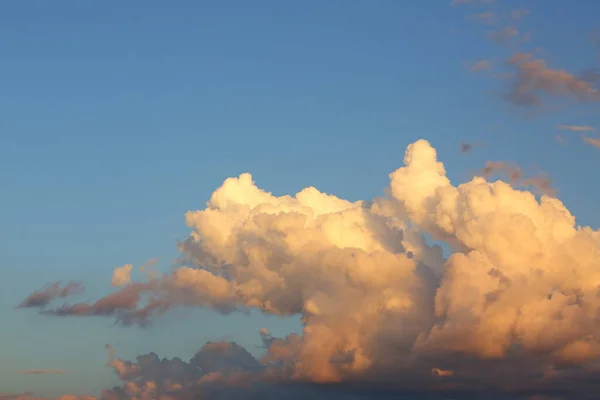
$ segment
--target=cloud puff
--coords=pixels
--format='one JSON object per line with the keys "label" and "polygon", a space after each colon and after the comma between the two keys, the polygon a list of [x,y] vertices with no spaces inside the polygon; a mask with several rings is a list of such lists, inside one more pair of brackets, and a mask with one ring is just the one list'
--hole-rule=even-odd
{"label": "cloud puff", "polygon": [[488,60],[480,60],[470,65],[470,70],[474,72],[478,72],[491,69],[491,62]]}
{"label": "cloud puff", "polygon": [[584,142],[593,146],[597,148],[600,148],[600,139],[585,136],[582,138]]}
{"label": "cloud puff", "polygon": [[[407,146],[402,167],[391,173],[387,195],[367,201],[348,201],[310,187],[292,195],[276,196],[257,187],[250,173],[227,179],[212,195],[205,208],[187,213],[185,219],[193,233],[179,246],[188,263],[163,275],[127,285],[95,303],[79,303],[46,311],[52,315],[111,315],[124,324],[145,323],[173,307],[202,306],[225,313],[252,307],[272,315],[300,315],[304,326],[302,333],[274,339],[266,330],[259,332],[267,352],[258,364],[233,344],[209,344],[202,355],[187,363],[163,363],[153,354],[132,364],[110,362],[122,379],[135,380],[142,376],[156,377],[123,388],[131,396],[153,396],[166,385],[150,371],[175,369],[195,379],[199,369],[205,382],[225,379],[217,371],[240,367],[225,378],[231,382],[301,382],[305,384],[381,387],[401,393],[470,393],[488,398],[481,393],[543,394],[555,387],[581,399],[597,389],[592,378],[600,371],[596,363],[600,354],[600,324],[597,317],[600,306],[600,232],[575,223],[575,218],[558,198],[546,195],[540,197],[502,181],[487,181],[485,175],[454,187],[430,142],[421,139]],[[507,171],[513,183],[535,183],[509,164],[491,163],[488,171]],[[446,243],[453,253],[444,260],[441,247],[427,243],[426,236]]]}
{"label": "cloud puff", "polygon": [[528,53],[515,53],[507,62],[508,65],[514,67],[516,71],[516,77],[510,91],[505,97],[508,101],[520,106],[540,106],[543,102],[543,98],[548,96],[572,98],[582,102],[595,102],[600,101],[600,92],[587,81],[576,77],[567,71],[549,68],[544,60],[540,59],[533,59],[533,55]]}
{"label": "cloud puff", "polygon": [[514,26],[510,25],[497,30],[490,33],[490,38],[493,40],[501,43],[509,40],[517,36],[518,36],[519,32],[518,28]]}
{"label": "cloud puff", "polygon": [[[110,359],[109,364],[114,370],[118,377],[123,381],[123,385],[106,391],[103,395],[103,399],[149,399],[194,398],[200,393],[210,390],[214,391],[216,386],[244,385],[251,382],[253,374],[262,374],[267,368],[243,348],[235,343],[231,342],[207,342],[187,363],[179,358],[167,359],[158,357],[155,353],[151,353],[137,357],[136,361],[125,361],[114,357],[114,350],[109,346]],[[225,388],[220,397],[232,388]]]}
{"label": "cloud puff", "polygon": [[64,298],[71,295],[80,293],[83,289],[83,284],[76,282],[70,282],[63,287],[61,287],[60,281],[46,286],[40,290],[34,292],[25,299],[19,306],[21,308],[45,307],[52,301],[59,298]]}
{"label": "cloud puff", "polygon": [[461,153],[465,153],[471,151],[473,149],[473,145],[466,143],[461,143]]}
{"label": "cloud puff", "polygon": [[519,185],[527,187],[532,187],[539,192],[548,195],[554,196],[556,193],[552,185],[552,181],[546,175],[541,175],[525,178],[520,166],[499,161],[488,161],[485,166],[481,171],[482,175],[488,179],[497,174],[504,174],[512,185]]}
{"label": "cloud puff", "polygon": [[127,284],[131,283],[131,272],[133,268],[133,264],[126,264],[120,267],[114,269],[111,285],[116,287],[123,286]]}

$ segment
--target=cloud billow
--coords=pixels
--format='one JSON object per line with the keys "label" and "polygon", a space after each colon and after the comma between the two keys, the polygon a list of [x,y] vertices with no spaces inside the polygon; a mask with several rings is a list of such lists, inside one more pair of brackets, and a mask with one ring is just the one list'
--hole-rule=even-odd
{"label": "cloud billow", "polygon": [[[275,196],[257,187],[249,173],[227,179],[212,195],[205,209],[186,213],[186,222],[193,232],[180,248],[191,264],[177,268],[170,273],[126,284],[121,289],[94,303],[69,304],[44,312],[57,316],[112,316],[122,323],[148,325],[154,317],[174,307],[208,307],[224,313],[251,308],[273,315],[301,315],[304,328],[302,333],[278,339],[261,330],[262,341],[268,352],[258,363],[248,357],[234,376],[255,382],[298,382],[322,385],[376,385],[400,392],[431,393],[510,393],[543,392],[554,388],[573,391],[583,398],[595,387],[590,378],[600,371],[596,363],[600,354],[599,323],[596,316],[600,307],[600,232],[576,224],[574,217],[558,198],[515,189],[508,183],[477,177],[456,187],[451,184],[434,148],[426,140],[418,140],[407,147],[403,166],[390,174],[388,195],[368,201],[351,202],[309,187],[292,196]],[[174,369],[197,380],[223,380],[213,373],[231,367],[227,363],[212,371],[196,358],[201,376],[182,364]],[[444,260],[440,246],[428,244],[425,235],[446,243],[454,252]],[[141,366],[121,364],[122,377],[139,375]],[[566,384],[573,378],[585,383],[577,387]]]}

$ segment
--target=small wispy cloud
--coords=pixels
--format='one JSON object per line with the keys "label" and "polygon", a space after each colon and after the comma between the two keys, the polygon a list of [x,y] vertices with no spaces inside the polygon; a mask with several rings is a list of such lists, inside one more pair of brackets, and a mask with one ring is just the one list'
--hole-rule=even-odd
{"label": "small wispy cloud", "polygon": [[510,92],[506,95],[506,99],[516,105],[523,106],[538,106],[543,103],[542,99],[542,95],[558,97],[570,97],[582,102],[596,102],[600,101],[600,92],[589,83],[564,70],[550,68],[543,59],[534,59],[532,53],[516,53],[507,61],[507,65],[515,67],[516,71],[515,79]]}
{"label": "small wispy cloud", "polygon": [[488,60],[480,60],[471,64],[470,69],[470,70],[474,72],[478,72],[486,70],[490,70],[492,67],[491,62]]}
{"label": "small wispy cloud", "polygon": [[466,153],[472,150],[477,147],[480,147],[484,144],[480,143],[469,143],[461,142],[460,149],[461,153]]}
{"label": "small wispy cloud", "polygon": [[593,132],[597,130],[593,127],[586,125],[561,125],[560,124],[559,129],[563,130],[567,130],[577,132]]}
{"label": "small wispy cloud", "polygon": [[60,282],[56,282],[30,294],[18,307],[23,308],[45,307],[52,301],[59,298],[64,298],[71,295],[79,293],[83,291],[83,284],[76,282],[70,282],[63,287],[62,288]]}
{"label": "small wispy cloud", "polygon": [[53,374],[64,374],[66,371],[59,369],[27,369],[29,370],[25,370],[19,371],[19,374],[26,375],[32,375]]}
{"label": "small wispy cloud", "polygon": [[492,75],[491,77],[495,79],[499,79],[503,80],[510,79],[514,78],[515,75],[511,73],[508,73],[505,72],[501,73],[497,73]]}
{"label": "small wispy cloud", "polygon": [[521,9],[512,10],[510,14],[510,18],[513,20],[518,20],[529,14],[529,10],[523,8],[519,8]]}
{"label": "small wispy cloud", "polygon": [[504,42],[509,40],[519,35],[519,30],[514,26],[507,26],[505,27],[490,33],[489,37],[493,40],[497,42]]}
{"label": "small wispy cloud", "polygon": [[433,368],[431,371],[433,375],[439,376],[441,377],[450,376],[454,375],[454,372],[451,370],[445,370],[438,368]]}
{"label": "small wispy cloud", "polygon": [[497,174],[503,174],[508,177],[509,182],[513,185],[519,185],[533,188],[539,192],[546,195],[555,196],[556,192],[552,185],[552,180],[545,174],[538,174],[537,176],[525,177],[522,169],[518,165],[500,161],[487,161],[485,167],[480,171],[484,177],[488,179]]}
{"label": "small wispy cloud", "polygon": [[584,136],[582,137],[584,142],[593,146],[600,149],[600,139]]}
{"label": "small wispy cloud", "polygon": [[488,23],[494,20],[495,14],[492,12],[484,12],[475,14],[469,16],[468,19],[472,21],[483,22]]}
{"label": "small wispy cloud", "polygon": [[35,393],[31,392],[13,393],[0,392],[0,400],[12,400],[29,399]]}

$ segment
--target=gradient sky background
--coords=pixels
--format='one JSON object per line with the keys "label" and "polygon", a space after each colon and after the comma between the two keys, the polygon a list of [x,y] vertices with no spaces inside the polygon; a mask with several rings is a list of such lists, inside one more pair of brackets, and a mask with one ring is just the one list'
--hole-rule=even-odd
{"label": "gradient sky background", "polygon": [[[600,126],[597,104],[528,116],[501,99],[509,87],[506,81],[470,71],[466,63],[486,58],[499,64],[510,52],[486,38],[489,29],[466,18],[482,8],[450,5],[449,1],[343,0],[284,2],[274,0],[205,2],[197,1],[21,1],[0,3],[0,188],[0,263],[2,270],[0,305],[0,392],[30,391],[51,396],[66,393],[95,393],[118,382],[106,365],[105,343],[111,343],[124,360],[152,351],[166,357],[179,356],[187,360],[206,340],[233,339],[256,354],[260,340],[256,330],[264,326],[277,336],[301,329],[299,321],[258,315],[224,317],[208,310],[180,311],[162,318],[149,329],[112,327],[113,319],[49,318],[14,308],[26,295],[50,281],[75,279],[85,282],[87,291],[75,300],[93,299],[110,291],[111,269],[129,262],[137,267],[156,256],[159,269],[167,269],[178,252],[175,243],[188,235],[183,213],[201,208],[224,178],[251,171],[258,185],[277,194],[294,193],[309,185],[350,200],[369,199],[382,193],[390,172],[401,165],[405,145],[423,136],[435,146],[454,183],[468,179],[489,160],[510,160],[526,168],[538,168],[550,174],[561,198],[583,225],[600,226],[598,211],[600,150],[582,142],[577,133],[563,132],[567,145],[557,143],[558,124]],[[598,27],[600,2],[555,0],[505,1],[485,7],[505,11],[524,6],[531,11],[520,26],[533,34],[527,49],[540,48],[552,67],[578,72],[596,64],[598,50],[589,42],[591,30]],[[65,375],[21,376],[19,369],[56,368],[67,370]],[[467,154],[460,154],[460,141],[483,144]]]}

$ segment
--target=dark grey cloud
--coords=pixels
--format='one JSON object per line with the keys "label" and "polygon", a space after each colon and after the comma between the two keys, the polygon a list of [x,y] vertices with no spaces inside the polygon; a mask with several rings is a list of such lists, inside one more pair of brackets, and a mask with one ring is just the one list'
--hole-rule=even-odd
{"label": "dark grey cloud", "polygon": [[42,308],[46,306],[54,300],[72,295],[77,294],[83,291],[83,285],[78,282],[70,282],[63,286],[62,287],[60,282],[56,282],[45,287],[30,294],[19,306],[21,308]]}

